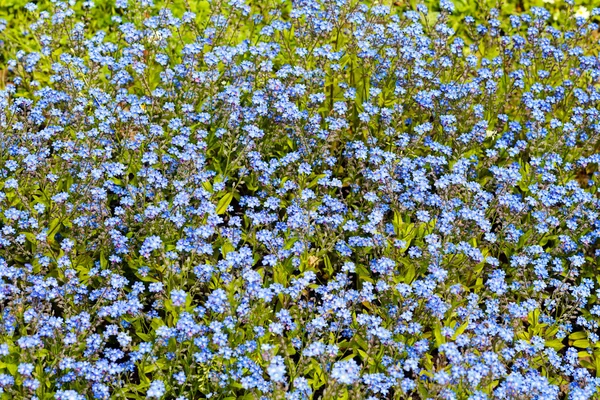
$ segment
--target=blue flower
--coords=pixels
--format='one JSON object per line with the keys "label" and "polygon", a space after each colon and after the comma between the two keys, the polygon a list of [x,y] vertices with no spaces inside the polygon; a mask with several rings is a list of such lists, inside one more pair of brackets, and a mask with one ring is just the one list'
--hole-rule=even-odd
{"label": "blue flower", "polygon": [[283,357],[277,355],[273,357],[267,369],[268,374],[273,382],[282,383],[286,381],[285,374],[286,374],[286,370]]}
{"label": "blue flower", "polygon": [[156,381],[152,381],[146,395],[146,398],[154,398],[159,399],[163,397],[165,395],[166,391],[163,381],[159,380],[154,380]]}
{"label": "blue flower", "polygon": [[187,293],[183,290],[179,289],[181,290],[172,290],[170,294],[173,305],[177,307],[185,305],[187,296]]}
{"label": "blue flower", "polygon": [[360,368],[353,359],[349,360],[336,362],[333,366],[331,374],[332,378],[338,381],[343,384],[350,385],[359,379]]}

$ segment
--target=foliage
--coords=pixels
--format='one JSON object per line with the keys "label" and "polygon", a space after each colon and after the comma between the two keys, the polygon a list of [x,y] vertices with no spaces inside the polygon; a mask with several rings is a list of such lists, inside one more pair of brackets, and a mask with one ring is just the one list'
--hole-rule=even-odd
{"label": "foliage", "polygon": [[[150,0],[119,0],[114,4],[27,3],[27,17],[17,14],[5,30],[5,86],[0,95],[0,385],[4,398],[70,399],[113,398],[375,399],[379,398],[514,399],[593,398],[600,384],[599,298],[599,105],[598,8],[585,15],[574,3],[561,4],[561,23],[556,25],[551,11],[538,7],[476,9],[444,0],[430,9],[423,5],[370,5],[348,0],[305,0],[247,4],[240,0],[151,5]],[[23,39],[14,35],[25,19],[31,22]]]}

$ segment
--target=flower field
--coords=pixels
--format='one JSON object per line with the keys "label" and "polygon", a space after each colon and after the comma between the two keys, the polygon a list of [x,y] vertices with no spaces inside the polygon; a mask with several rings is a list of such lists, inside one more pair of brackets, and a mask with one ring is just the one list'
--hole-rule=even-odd
{"label": "flower field", "polygon": [[463,0],[376,2],[352,0],[196,0],[8,1],[0,10],[0,399],[137,399],[287,399],[419,399],[600,399],[600,58],[599,9],[591,2],[560,0],[496,2]]}

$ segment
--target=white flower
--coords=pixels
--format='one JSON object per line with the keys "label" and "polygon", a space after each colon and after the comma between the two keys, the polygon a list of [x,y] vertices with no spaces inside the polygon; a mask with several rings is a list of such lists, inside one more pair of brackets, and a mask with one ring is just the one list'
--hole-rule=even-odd
{"label": "white flower", "polygon": [[588,19],[590,16],[590,12],[586,7],[582,6],[580,6],[577,10],[575,14],[575,16],[579,18]]}
{"label": "white flower", "polygon": [[164,40],[164,36],[161,31],[156,31],[149,35],[148,40],[153,44],[158,44],[163,38]]}
{"label": "white flower", "polygon": [[489,129],[487,130],[486,131],[486,137],[493,137],[497,135],[497,131]]}

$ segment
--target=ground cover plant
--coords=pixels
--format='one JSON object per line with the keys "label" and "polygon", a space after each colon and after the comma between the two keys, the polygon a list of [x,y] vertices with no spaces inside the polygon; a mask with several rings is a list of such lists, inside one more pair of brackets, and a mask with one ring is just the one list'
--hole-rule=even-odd
{"label": "ground cover plant", "polygon": [[91,23],[91,1],[28,3],[27,47],[8,32],[3,38],[7,59],[0,99],[0,384],[3,399],[49,399],[515,399],[598,398],[600,359],[599,198],[599,77],[597,9],[552,2],[565,15],[560,25],[547,8],[533,7],[509,15],[494,7],[479,16],[460,15],[451,1],[405,7],[348,0],[305,0],[246,4],[241,0],[154,4],[149,0],[116,0],[103,25]]}

